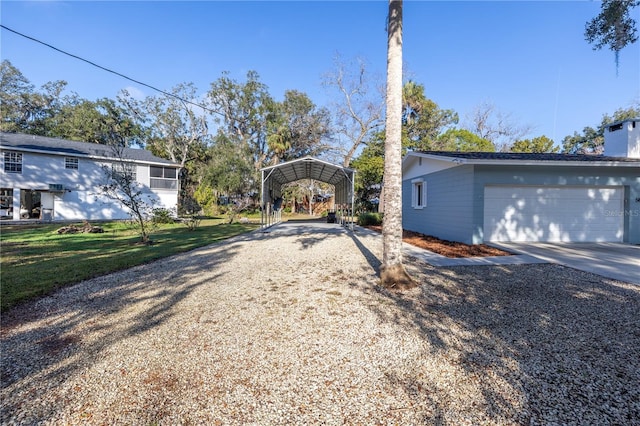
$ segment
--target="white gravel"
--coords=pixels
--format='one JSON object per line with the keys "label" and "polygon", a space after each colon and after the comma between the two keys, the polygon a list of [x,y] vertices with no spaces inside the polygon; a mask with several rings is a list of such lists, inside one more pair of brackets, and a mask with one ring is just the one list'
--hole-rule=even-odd
{"label": "white gravel", "polygon": [[555,424],[640,425],[640,287],[554,265],[513,265],[434,268],[411,258],[406,260],[410,273],[422,283],[420,288],[401,294],[385,291],[378,286],[377,269],[381,252],[381,236],[363,232],[349,233],[336,226],[313,232],[302,225],[296,232],[278,231],[245,235],[212,246],[75,285],[3,314],[1,338],[2,362],[1,424],[251,425],[338,424],[464,425],[499,424],[546,425]]}

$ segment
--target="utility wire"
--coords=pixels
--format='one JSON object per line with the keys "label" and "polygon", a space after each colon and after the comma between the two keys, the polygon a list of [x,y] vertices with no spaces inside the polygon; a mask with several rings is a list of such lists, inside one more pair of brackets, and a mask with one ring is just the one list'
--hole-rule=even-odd
{"label": "utility wire", "polygon": [[102,66],[76,55],[72,54],[35,38],[29,36],[7,27],[7,26],[0,24],[0,27],[6,30],[45,46],[64,54],[89,64],[93,66],[138,84],[149,88],[170,97],[176,98],[184,103],[193,105],[211,113],[223,115],[220,112],[212,110],[205,106],[182,98],[176,95],[157,88],[153,86],[129,77],[123,74]]}

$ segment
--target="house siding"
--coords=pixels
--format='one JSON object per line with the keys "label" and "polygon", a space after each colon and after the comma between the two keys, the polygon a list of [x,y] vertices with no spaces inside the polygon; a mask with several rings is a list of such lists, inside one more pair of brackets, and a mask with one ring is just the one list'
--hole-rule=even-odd
{"label": "house siding", "polygon": [[[419,209],[411,207],[412,187],[412,179],[403,179],[403,227],[408,230],[422,233],[443,239],[471,243],[472,241],[475,208],[474,207],[475,199],[473,195],[474,183],[474,165],[464,165],[445,169],[432,173],[419,176],[426,184],[426,207]],[[417,177],[412,175],[413,180]]]}
{"label": "house siding", "polygon": [[[8,173],[4,171],[4,155],[0,155],[0,171],[1,187],[13,189],[14,198],[13,205],[13,220],[20,220],[20,190],[43,191],[42,207],[47,208],[45,201],[53,207],[52,220],[77,220],[81,219],[96,220],[125,219],[130,217],[129,211],[117,202],[100,195],[99,186],[107,182],[102,166],[112,164],[107,161],[96,161],[88,158],[78,157],[78,169],[65,169],[65,158],[73,155],[60,155],[26,152],[8,147],[0,151],[22,152],[22,173]],[[177,190],[154,191],[149,188],[149,164],[136,164],[136,180],[143,185],[145,194],[148,199],[155,199],[158,206],[173,209],[177,208]],[[62,193],[49,193],[49,184],[60,184],[67,190]]]}
{"label": "house siding", "polygon": [[624,216],[624,241],[633,244],[640,244],[640,167],[606,167],[532,166],[513,166],[475,165],[475,176],[473,180],[473,191],[475,202],[473,206],[472,223],[472,243],[481,243],[484,239],[483,231],[484,221],[484,190],[487,185],[520,185],[543,186],[623,186],[625,191],[624,207],[623,211],[610,213]]}

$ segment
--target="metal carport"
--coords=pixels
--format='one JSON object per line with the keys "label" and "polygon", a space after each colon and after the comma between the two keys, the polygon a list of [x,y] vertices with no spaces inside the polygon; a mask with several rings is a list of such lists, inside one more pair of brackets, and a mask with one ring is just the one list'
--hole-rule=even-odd
{"label": "metal carport", "polygon": [[[334,202],[341,223],[345,222],[345,216],[352,216],[354,211],[354,200],[355,170],[337,165],[312,157],[302,158],[267,167],[261,168],[261,204],[262,208],[261,227],[265,228],[279,222],[281,218],[282,198],[282,186],[288,183],[303,179],[311,179],[334,185]],[[353,221],[351,221],[351,228],[353,231]]]}

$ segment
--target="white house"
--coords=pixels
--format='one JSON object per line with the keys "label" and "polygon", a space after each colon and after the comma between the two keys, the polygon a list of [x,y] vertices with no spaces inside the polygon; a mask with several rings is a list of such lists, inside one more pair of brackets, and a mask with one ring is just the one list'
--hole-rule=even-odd
{"label": "white house", "polygon": [[605,130],[604,155],[587,155],[467,152],[409,152],[403,161],[403,228],[449,240],[473,244],[490,241],[501,242],[620,242],[640,244],[640,118],[609,124]]}
{"label": "white house", "polygon": [[0,218],[16,220],[38,219],[45,220],[105,220],[130,218],[129,211],[118,202],[101,195],[100,186],[108,182],[105,168],[124,167],[135,176],[136,182],[140,184],[147,199],[159,207],[175,210],[177,206],[179,185],[178,178],[179,165],[153,155],[148,150],[124,148],[120,155],[110,146],[65,140],[24,134],[0,132]]}

